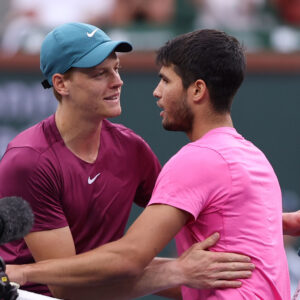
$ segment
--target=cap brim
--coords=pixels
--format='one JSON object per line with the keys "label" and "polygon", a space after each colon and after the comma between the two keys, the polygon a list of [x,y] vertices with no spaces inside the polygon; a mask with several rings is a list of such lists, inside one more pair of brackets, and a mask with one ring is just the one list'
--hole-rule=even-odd
{"label": "cap brim", "polygon": [[86,55],[80,59],[80,60],[73,64],[72,63],[72,67],[86,68],[93,67],[103,62],[113,51],[118,52],[129,52],[133,49],[130,43],[123,41],[109,41],[104,43],[103,43],[95,48]]}

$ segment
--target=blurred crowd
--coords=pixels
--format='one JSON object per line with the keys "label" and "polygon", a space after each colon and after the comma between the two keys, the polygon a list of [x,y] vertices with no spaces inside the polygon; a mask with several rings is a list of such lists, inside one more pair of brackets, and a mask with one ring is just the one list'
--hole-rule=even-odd
{"label": "blurred crowd", "polygon": [[230,34],[234,34],[241,39],[249,51],[253,51],[268,48],[283,52],[296,51],[300,49],[300,0],[225,0],[112,0],[66,0],[62,1],[56,0],[49,1],[33,0],[1,0],[0,5],[0,26],[1,48],[2,52],[13,54],[20,52],[31,53],[38,53],[41,42],[46,33],[59,24],[75,21],[90,23],[105,29],[114,38],[125,38],[131,40],[137,50],[145,50],[159,47],[164,41],[178,34],[200,28],[213,28],[222,29]]}

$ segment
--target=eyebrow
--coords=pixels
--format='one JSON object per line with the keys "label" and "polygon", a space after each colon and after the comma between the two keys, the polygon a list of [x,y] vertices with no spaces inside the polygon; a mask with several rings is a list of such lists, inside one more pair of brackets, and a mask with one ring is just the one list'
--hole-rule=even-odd
{"label": "eyebrow", "polygon": [[164,79],[168,80],[168,77],[164,74],[160,72],[159,72],[158,76],[162,79]]}

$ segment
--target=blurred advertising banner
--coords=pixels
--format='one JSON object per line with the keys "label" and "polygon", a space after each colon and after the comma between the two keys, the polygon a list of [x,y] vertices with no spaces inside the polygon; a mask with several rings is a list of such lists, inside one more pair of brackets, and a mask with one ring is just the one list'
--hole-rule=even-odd
{"label": "blurred advertising banner", "polygon": [[17,80],[10,80],[6,81],[0,82],[0,157],[2,156],[6,148],[8,142],[18,133],[48,116],[55,111],[57,103],[52,94],[52,90],[44,90],[41,86],[40,82],[35,80],[29,83]]}

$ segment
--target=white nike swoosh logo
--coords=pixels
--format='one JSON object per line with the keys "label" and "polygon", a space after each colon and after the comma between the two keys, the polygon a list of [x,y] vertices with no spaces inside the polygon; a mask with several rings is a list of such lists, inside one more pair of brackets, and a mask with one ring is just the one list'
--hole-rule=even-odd
{"label": "white nike swoosh logo", "polygon": [[90,38],[94,36],[94,35],[98,29],[95,29],[95,30],[91,32],[92,33],[87,32],[87,36]]}
{"label": "white nike swoosh logo", "polygon": [[92,178],[88,177],[88,184],[92,184],[97,178],[101,173],[99,173],[94,177]]}

